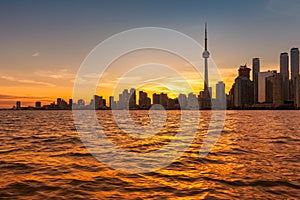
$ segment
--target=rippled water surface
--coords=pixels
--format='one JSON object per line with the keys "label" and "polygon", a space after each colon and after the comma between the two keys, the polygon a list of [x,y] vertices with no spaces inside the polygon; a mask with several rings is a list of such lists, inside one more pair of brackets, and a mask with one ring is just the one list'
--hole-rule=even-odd
{"label": "rippled water surface", "polygon": [[[155,199],[300,199],[300,111],[227,111],[224,129],[216,145],[208,155],[201,159],[198,153],[201,147],[209,122],[210,111],[201,111],[201,119],[195,138],[190,146],[183,155],[168,166],[153,172],[136,174],[131,174],[108,168],[92,156],[81,141],[73,122],[71,111],[0,111],[0,199],[54,199]],[[97,114],[101,125],[110,140],[116,145],[128,151],[139,153],[147,152],[158,149],[169,143],[177,132],[180,122],[180,111],[167,111],[167,122],[161,131],[149,140],[130,137],[122,132],[113,122],[110,111],[98,111]],[[131,116],[137,124],[142,125],[149,123],[148,111],[132,111]]]}

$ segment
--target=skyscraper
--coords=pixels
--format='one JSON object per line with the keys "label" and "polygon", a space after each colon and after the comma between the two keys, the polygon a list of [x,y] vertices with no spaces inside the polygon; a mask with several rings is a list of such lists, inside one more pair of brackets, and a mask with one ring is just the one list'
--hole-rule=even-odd
{"label": "skyscraper", "polygon": [[296,101],[295,96],[296,98],[296,79],[299,73],[299,52],[298,48],[292,48],[291,51],[291,77],[290,94],[290,100],[295,101]]}
{"label": "skyscraper", "polygon": [[282,80],[284,95],[283,97],[284,101],[288,101],[290,100],[289,93],[289,62],[289,58],[288,53],[285,52],[280,54],[280,73],[282,77],[283,81]]}
{"label": "skyscraper", "polygon": [[219,81],[216,85],[216,97],[217,103],[219,108],[224,109],[226,108],[226,98],[225,89],[225,85],[223,81]]}
{"label": "skyscraper", "polygon": [[283,87],[282,80],[281,74],[275,73],[273,75],[266,78],[266,102],[268,103],[272,103],[275,108],[283,105],[283,92],[282,85]]}
{"label": "skyscraper", "polygon": [[291,51],[291,78],[292,80],[296,78],[299,73],[299,49],[297,48],[292,48]]}
{"label": "skyscraper", "polygon": [[152,98],[153,104],[160,104],[160,95],[155,93],[152,95]]}
{"label": "skyscraper", "polygon": [[295,99],[294,104],[295,108],[298,108],[299,110],[300,106],[300,75],[298,74],[295,79]]}
{"label": "skyscraper", "polygon": [[254,92],[253,90],[254,98],[254,103],[258,103],[258,74],[260,71],[260,59],[258,58],[253,58],[252,63],[252,72],[253,86]]}
{"label": "skyscraper", "polygon": [[258,75],[258,101],[259,103],[263,103],[266,102],[266,78],[272,76],[278,72],[276,70],[270,71],[271,70],[264,72],[259,72]]}
{"label": "skyscraper", "polygon": [[231,106],[237,108],[244,108],[248,107],[253,104],[253,84],[251,80],[249,78],[251,69],[249,68],[245,65],[246,66],[240,66],[239,71],[239,76],[236,78],[231,90],[230,94],[230,98],[231,96],[230,102],[232,102]]}
{"label": "skyscraper", "polygon": [[129,100],[129,109],[136,109],[136,92],[134,88],[131,88],[130,91],[129,97],[130,95]]}
{"label": "skyscraper", "polygon": [[147,94],[148,95],[146,92],[140,91],[139,92],[139,108],[142,109],[149,109],[151,105],[151,100],[152,99],[148,98]]}

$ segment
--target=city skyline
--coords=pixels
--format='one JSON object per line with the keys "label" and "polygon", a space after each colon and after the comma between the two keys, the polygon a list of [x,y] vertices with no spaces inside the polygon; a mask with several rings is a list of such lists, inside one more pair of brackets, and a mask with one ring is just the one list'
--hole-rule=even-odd
{"label": "city skyline", "polygon": [[[167,99],[174,100],[178,100],[182,94],[187,98],[190,94],[195,96],[199,102],[199,108],[209,109],[211,106],[202,104],[200,99],[205,99],[205,101],[209,101],[209,104],[215,100],[219,101],[218,106],[221,108],[227,107],[232,108],[251,108],[249,107],[241,107],[243,100],[239,103],[234,103],[234,98],[232,95],[236,82],[239,77],[244,77],[252,85],[242,90],[247,93],[241,93],[239,98],[246,98],[246,105],[254,105],[259,103],[263,104],[269,101],[267,91],[267,84],[268,78],[275,76],[280,75],[280,85],[282,85],[282,103],[276,104],[278,106],[283,106],[285,101],[293,101],[297,109],[300,103],[298,99],[300,94],[299,87],[300,74],[299,73],[299,49],[294,47],[290,50],[291,57],[287,52],[280,53],[280,71],[269,69],[266,71],[260,71],[260,58],[252,58],[252,69],[247,67],[247,65],[241,65],[238,71],[238,75],[230,90],[226,93],[224,81],[218,81],[214,87],[209,85],[208,61],[207,60],[209,56],[207,45],[207,26],[205,23],[205,47],[203,55],[204,63],[205,66],[204,71],[205,77],[202,91],[200,90],[198,94],[194,91],[186,93],[173,94],[168,92],[151,90],[148,97],[148,91],[144,91],[141,89],[131,88],[130,91],[134,90],[136,92],[144,94],[146,99],[149,98],[149,106],[146,108],[149,109],[151,105],[155,104],[154,95],[159,94],[166,95]],[[57,98],[57,103],[52,100],[49,104],[45,104],[46,108],[51,109],[58,109],[55,106],[61,107],[59,101],[66,102],[61,98]],[[93,103],[93,99],[89,101],[86,99],[77,99],[77,101],[83,102],[83,106],[88,109],[96,107]],[[94,94],[105,101],[109,98],[109,104],[111,103],[111,99],[118,101],[122,101],[119,93],[115,96],[103,97],[105,96]],[[29,108],[43,108],[41,105],[41,100],[33,102],[31,105],[26,106]],[[15,105],[6,108],[21,109],[21,101],[15,101]],[[138,100],[134,96],[135,108],[139,108],[140,104],[140,97]],[[68,109],[72,108],[73,103],[65,104],[64,108]],[[224,105],[222,94],[227,95],[225,104]],[[250,71],[252,71],[252,81],[250,78]],[[123,89],[123,95],[125,90],[128,94],[128,89]],[[112,107],[110,106],[104,106],[105,109]],[[73,99],[69,99],[69,102],[73,102]],[[88,101],[88,105],[84,103]],[[260,108],[264,108],[263,106],[259,106]],[[216,91],[212,90],[213,87]],[[125,109],[126,107],[120,109]]]}
{"label": "city skyline", "polygon": [[[209,24],[210,51],[214,53],[211,58],[217,65],[223,77],[228,94],[236,76],[236,68],[243,63],[251,63],[252,58],[259,57],[261,62],[261,71],[280,70],[279,54],[294,47],[299,47],[298,38],[300,23],[297,19],[299,3],[292,1],[281,2],[274,0],[267,1],[254,1],[248,2],[232,1],[232,3],[222,2],[215,3],[191,1],[187,3],[177,1],[155,2],[151,3],[132,1],[131,5],[121,6],[115,2],[93,2],[89,5],[76,1],[72,3],[65,1],[60,3],[48,2],[46,4],[29,2],[23,3],[12,1],[2,2],[0,24],[3,31],[1,38],[0,55],[0,107],[10,107],[19,99],[26,105],[33,105],[36,100],[46,103],[52,102],[57,96],[67,99],[71,98],[74,78],[79,67],[85,56],[95,45],[114,34],[131,28],[147,26],[159,26],[178,30],[190,36],[202,44],[204,36],[203,25],[207,20]],[[196,94],[203,89],[203,79],[193,76],[191,72],[180,69],[192,83]],[[113,68],[105,81],[107,87],[98,89],[104,96],[109,97],[109,89],[113,84],[118,74]],[[114,68],[131,65],[122,61]],[[157,89],[162,92],[167,92],[164,88],[154,87],[153,91]],[[112,14],[105,10],[113,10]],[[173,81],[168,76],[167,81]],[[63,14],[68,11],[68,16]],[[170,61],[170,66],[175,65]],[[96,10],[101,8],[103,12]]]}

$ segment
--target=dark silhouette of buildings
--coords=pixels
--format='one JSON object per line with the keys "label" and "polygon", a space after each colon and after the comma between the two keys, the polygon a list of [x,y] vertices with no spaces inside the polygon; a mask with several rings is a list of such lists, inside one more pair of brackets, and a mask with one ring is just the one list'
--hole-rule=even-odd
{"label": "dark silhouette of buildings", "polygon": [[266,77],[266,102],[272,104],[272,107],[278,107],[282,106],[284,102],[283,95],[283,86],[282,82],[283,80],[281,74],[277,73],[274,73],[273,75]]}
{"label": "dark silhouette of buildings", "polygon": [[254,103],[258,103],[258,74],[260,71],[260,59],[258,58],[253,58],[252,63],[252,71],[253,87]]}
{"label": "dark silhouette of buildings", "polygon": [[295,101],[296,101],[296,82],[297,77],[299,74],[299,49],[297,48],[292,48],[290,52],[291,56],[291,61],[290,59],[291,65],[291,72],[290,89],[290,100]]}
{"label": "dark silhouette of buildings", "polygon": [[19,101],[16,102],[16,107],[14,107],[18,110],[22,109],[21,108],[21,102]]}
{"label": "dark silhouette of buildings", "polygon": [[300,75],[298,74],[295,78],[295,99],[294,104],[295,108],[299,109],[300,107]]}
{"label": "dark silhouette of buildings", "polygon": [[251,80],[250,79],[250,71],[252,70],[245,65],[244,66],[240,66],[238,73],[239,73],[237,78],[236,78],[229,95],[231,99],[228,101],[232,104],[228,107],[235,108],[241,108],[239,109],[249,108],[253,103],[253,84]]}
{"label": "dark silhouette of buildings", "polygon": [[139,92],[139,108],[142,109],[149,109],[151,105],[151,100],[152,99],[148,98],[148,94],[146,92],[140,91]]}
{"label": "dark silhouette of buildings", "polygon": [[290,100],[289,89],[289,57],[287,52],[285,52],[280,54],[280,73],[282,77],[283,80],[282,85],[283,83],[284,100],[284,101],[288,101]]}
{"label": "dark silhouette of buildings", "polygon": [[37,109],[41,109],[42,108],[41,103],[42,102],[39,101],[35,102],[35,108]]}

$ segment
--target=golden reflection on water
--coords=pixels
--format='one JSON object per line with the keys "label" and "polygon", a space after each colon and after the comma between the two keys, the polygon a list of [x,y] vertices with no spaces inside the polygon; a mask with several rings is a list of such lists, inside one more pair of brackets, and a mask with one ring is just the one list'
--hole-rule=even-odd
{"label": "golden reflection on water", "polygon": [[[67,111],[56,111],[44,112],[23,111],[19,112],[0,112],[0,143],[0,174],[0,198],[18,198],[39,199],[43,198],[92,199],[145,199],[149,198],[156,199],[249,199],[257,198],[262,199],[272,198],[277,199],[295,199],[299,197],[300,179],[299,174],[300,140],[299,111],[228,111],[224,129],[217,143],[208,155],[203,158],[199,158],[199,152],[209,124],[210,111],[202,111],[199,127],[193,142],[183,155],[168,166],[153,172],[141,174],[129,174],[108,168],[92,156],[81,141],[72,123],[71,113]],[[110,116],[109,111],[99,111],[98,116],[102,127],[106,132],[107,136],[117,145],[122,148],[138,152],[153,151],[169,143],[178,129],[179,120],[177,111],[168,111],[168,120],[166,126],[149,140],[136,138],[120,132]],[[136,111],[131,114],[136,122],[140,123],[144,117],[149,117],[145,111]]]}

